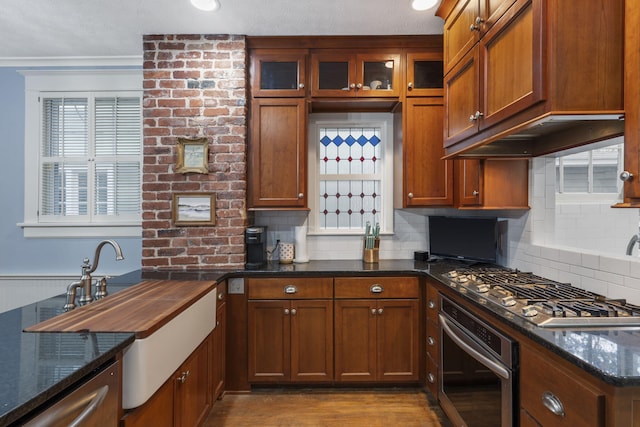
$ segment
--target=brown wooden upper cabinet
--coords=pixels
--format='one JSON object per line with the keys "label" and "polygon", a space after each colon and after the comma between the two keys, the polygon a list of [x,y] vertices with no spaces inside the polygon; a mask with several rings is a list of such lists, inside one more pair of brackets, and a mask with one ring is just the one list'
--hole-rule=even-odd
{"label": "brown wooden upper cabinet", "polygon": [[444,54],[445,72],[448,72],[479,40],[482,35],[491,28],[496,21],[516,0],[462,0],[457,2],[447,17],[444,28]]}
{"label": "brown wooden upper cabinet", "polygon": [[[531,0],[518,0],[482,37],[479,43],[475,45],[454,65],[448,62],[449,72],[445,78],[445,147],[450,146],[544,99],[544,77],[541,37],[542,39],[542,2]],[[471,33],[477,32],[466,29]]]}
{"label": "brown wooden upper cabinet", "polygon": [[248,148],[248,203],[250,208],[272,208],[303,209],[307,207],[306,188],[307,176],[306,172],[307,152],[306,120],[307,116],[306,100],[302,98],[254,98],[251,105],[251,136]]}
{"label": "brown wooden upper cabinet", "polygon": [[443,80],[443,67],[442,54],[435,52],[410,52],[406,54],[406,97],[421,97],[442,96]]}
{"label": "brown wooden upper cabinet", "polygon": [[[622,94],[624,9],[622,0],[583,0],[577,8],[574,3],[557,0],[444,0],[437,13],[445,19],[444,38],[444,77],[445,115],[444,144],[447,156],[460,154],[471,148],[538,125],[542,126],[523,138],[535,138],[536,134],[548,133],[547,128],[573,125],[578,120],[616,120],[623,113]],[[544,141],[537,141],[534,155],[545,154]]]}
{"label": "brown wooden upper cabinet", "polygon": [[[404,124],[402,166],[402,190],[396,185],[396,193],[402,191],[402,207],[456,207],[460,209],[528,209],[528,185],[529,165],[527,159],[467,159],[443,160],[442,132],[443,110],[442,97],[413,97],[407,99],[403,108]],[[395,206],[400,207],[398,197]]]}
{"label": "brown wooden upper cabinet", "polygon": [[528,189],[529,159],[504,159],[496,158],[494,159],[458,159],[454,161],[455,179],[455,206],[459,209],[529,209],[528,202]]}
{"label": "brown wooden upper cabinet", "polygon": [[252,53],[250,69],[251,89],[253,97],[305,97],[307,93],[306,72],[307,50],[289,49],[258,49]]}
{"label": "brown wooden upper cabinet", "polygon": [[376,51],[375,53],[362,53],[342,52],[336,50],[330,53],[323,53],[317,52],[311,54],[311,80],[312,85],[311,92],[311,97],[397,97],[402,93],[400,87],[402,83],[401,74],[401,55],[397,52]]}

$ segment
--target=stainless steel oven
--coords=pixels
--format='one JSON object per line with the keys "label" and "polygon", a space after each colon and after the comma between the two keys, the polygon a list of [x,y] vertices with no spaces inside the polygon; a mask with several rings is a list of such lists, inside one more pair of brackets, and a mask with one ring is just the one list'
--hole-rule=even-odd
{"label": "stainless steel oven", "polygon": [[517,425],[517,343],[496,329],[446,297],[441,295],[439,309],[440,337],[440,364],[438,368],[439,390],[439,398],[442,408],[455,426],[480,427],[509,427]]}

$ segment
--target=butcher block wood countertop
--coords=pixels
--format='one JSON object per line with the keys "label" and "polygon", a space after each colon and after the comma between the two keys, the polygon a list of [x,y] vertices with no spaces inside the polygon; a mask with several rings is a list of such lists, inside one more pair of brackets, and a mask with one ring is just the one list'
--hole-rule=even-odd
{"label": "butcher block wood countertop", "polygon": [[25,329],[26,332],[128,332],[135,333],[137,339],[146,338],[217,286],[215,281],[147,280],[105,298],[75,309]]}

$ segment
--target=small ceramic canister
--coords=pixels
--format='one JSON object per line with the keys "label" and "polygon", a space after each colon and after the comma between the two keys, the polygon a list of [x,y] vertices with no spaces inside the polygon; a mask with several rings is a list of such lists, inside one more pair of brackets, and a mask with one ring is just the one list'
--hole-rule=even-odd
{"label": "small ceramic canister", "polygon": [[279,247],[279,262],[285,264],[293,262],[294,256],[294,243],[286,243],[280,242]]}

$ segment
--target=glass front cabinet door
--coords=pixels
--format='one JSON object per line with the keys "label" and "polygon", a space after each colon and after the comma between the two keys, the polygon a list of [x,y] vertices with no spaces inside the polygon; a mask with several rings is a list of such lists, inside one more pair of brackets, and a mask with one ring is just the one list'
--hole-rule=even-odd
{"label": "glass front cabinet door", "polygon": [[312,79],[312,86],[311,95],[315,97],[397,97],[400,93],[401,75],[400,54],[392,53],[353,54],[349,53],[317,53],[311,55]]}
{"label": "glass front cabinet door", "polygon": [[422,96],[442,96],[443,92],[443,66],[442,55],[439,53],[407,53],[406,80],[406,94],[411,97]]}
{"label": "glass front cabinet door", "polygon": [[250,70],[251,88],[253,97],[306,97],[306,66],[307,50],[290,50],[284,51],[255,50],[251,56],[251,66]]}

